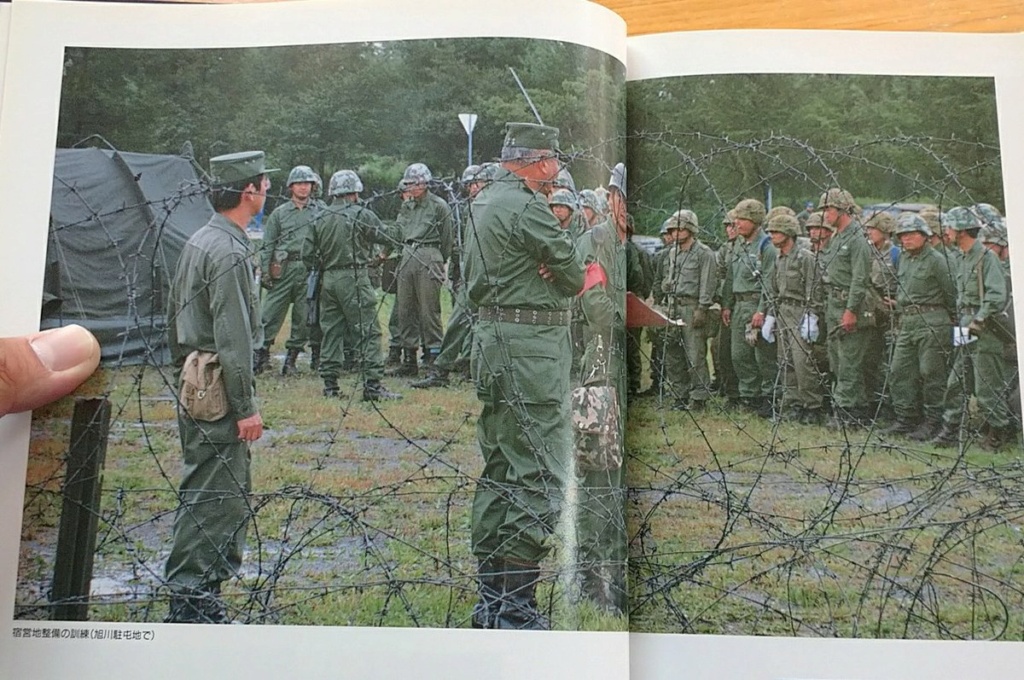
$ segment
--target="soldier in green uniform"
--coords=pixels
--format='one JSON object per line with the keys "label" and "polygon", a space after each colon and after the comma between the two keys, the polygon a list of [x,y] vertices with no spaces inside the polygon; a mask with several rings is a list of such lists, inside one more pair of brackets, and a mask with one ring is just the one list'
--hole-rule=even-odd
{"label": "soldier in green uniform", "polygon": [[[442,342],[440,352],[428,370],[428,375],[422,379],[411,383],[412,387],[422,389],[449,386],[449,372],[457,369],[458,365],[467,365],[471,346],[472,326],[472,316],[464,286],[460,283],[457,287],[452,313],[449,319]],[[482,166],[472,165],[466,168],[461,179],[467,193],[467,202],[465,208],[468,212],[468,205],[490,180],[496,168],[493,163],[486,163]],[[461,264],[459,270],[453,275],[462,282]],[[458,243],[465,244],[465,233],[464,228]],[[458,262],[462,261],[462,246]],[[462,225],[466,222],[464,217]]]}
{"label": "soldier in green uniform", "polygon": [[[315,324],[306,323],[309,328],[310,364],[310,371],[318,372],[319,368],[323,335],[318,318]],[[314,172],[314,181],[310,200],[316,210],[322,212],[327,208],[327,204],[322,200],[323,188],[322,179],[318,173]],[[312,291],[309,286],[311,277],[315,276],[314,272],[310,271],[307,276],[307,293],[306,297],[307,309],[307,321],[312,317],[310,306],[313,302],[311,298]]]}
{"label": "soldier in green uniform", "polygon": [[822,409],[824,385],[822,376],[815,363],[812,345],[824,339],[819,325],[824,309],[820,271],[815,255],[809,250],[797,247],[796,241],[800,226],[796,216],[782,213],[772,218],[766,228],[779,255],[771,275],[766,281],[768,298],[771,302],[770,312],[777,318],[778,355],[780,378],[783,388],[780,412],[783,418],[807,424],[820,424],[823,414]]}
{"label": "soldier in green uniform", "polygon": [[739,397],[738,381],[732,364],[731,349],[731,329],[722,322],[722,295],[734,245],[738,235],[735,226],[733,210],[729,209],[723,217],[721,225],[726,238],[716,252],[716,272],[719,285],[712,308],[711,329],[713,351],[716,388],[719,394],[726,397],[727,402],[731,405],[738,403]]}
{"label": "soldier in green uniform", "polygon": [[[667,219],[662,225],[659,232],[663,246],[655,255],[652,267],[653,273],[652,284],[653,301],[656,306],[664,307],[667,299],[663,289],[663,284],[668,272],[668,258],[680,230],[677,222]],[[651,385],[648,389],[640,393],[637,397],[660,397],[665,381],[665,367],[664,360],[666,329],[659,327],[648,327],[647,332],[651,345],[650,368]]]}
{"label": "soldier in green uniform", "polygon": [[860,210],[849,191],[831,187],[821,197],[818,208],[823,210],[823,221],[835,231],[824,254],[826,276],[829,288],[826,312],[829,362],[834,381],[832,428],[863,424],[871,420],[866,383],[866,358],[870,336],[863,330],[874,322],[869,303],[871,256],[864,230],[856,216]]}
{"label": "soldier in green uniform", "polygon": [[[308,268],[318,270],[322,278],[320,301],[321,324],[324,330],[323,354],[319,371],[324,383],[324,396],[339,397],[338,379],[344,362],[344,351],[350,349],[355,352],[356,365],[363,379],[363,401],[401,398],[382,386],[383,364],[380,327],[377,315],[377,300],[368,270],[375,258],[374,243],[391,249],[399,242],[400,233],[397,227],[386,229],[374,212],[358,202],[363,186],[361,180],[353,170],[340,170],[331,177],[328,193],[333,202],[308,232],[301,251],[302,260]],[[354,342],[345,344],[348,329],[354,329]]]}
{"label": "soldier in green uniform", "polygon": [[465,273],[468,296],[480,315],[474,332],[471,368],[482,408],[476,427],[484,465],[472,504],[472,551],[479,561],[479,602],[472,615],[476,627],[540,629],[549,626],[536,607],[535,591],[561,503],[562,491],[571,469],[572,429],[568,411],[570,361],[569,308],[584,281],[584,270],[570,234],[560,228],[544,197],[558,171],[556,127],[511,122],[506,128],[501,169],[471,205],[465,252]]}
{"label": "soldier in green uniform", "polygon": [[863,222],[871,256],[870,288],[867,305],[874,318],[874,323],[863,330],[868,335],[865,365],[869,370],[865,376],[869,410],[876,418],[887,419],[892,412],[888,391],[889,376],[887,370],[890,363],[895,335],[894,318],[891,312],[891,303],[895,302],[897,283],[897,268],[900,256],[900,249],[890,241],[897,221],[887,211],[879,211]]}
{"label": "soldier in green uniform", "polygon": [[261,256],[262,284],[267,290],[264,301],[264,327],[265,343],[258,363],[265,364],[269,358],[270,349],[291,307],[291,326],[289,338],[286,342],[287,355],[282,370],[282,376],[295,371],[297,359],[308,341],[306,298],[306,283],[307,271],[301,260],[301,248],[309,228],[316,220],[320,213],[317,203],[310,198],[316,176],[310,167],[300,165],[292,169],[287,180],[290,200],[273,211],[266,222]]}
{"label": "soldier in green uniform", "polygon": [[956,245],[963,254],[956,276],[958,329],[961,333],[967,333],[976,340],[955,345],[953,368],[947,380],[942,428],[932,443],[938,446],[952,446],[965,439],[968,400],[971,395],[975,396],[985,438],[980,445],[989,450],[999,450],[1008,443],[1013,433],[1007,401],[1010,390],[1003,353],[1003,342],[989,325],[989,318],[1004,311],[1007,301],[1006,283],[1001,265],[995,254],[984,247],[978,238],[982,223],[966,207],[957,207],[950,210],[943,219],[947,239]]}
{"label": "soldier in green uniform", "polygon": [[582,231],[575,229],[577,222],[575,217],[578,212],[578,206],[577,201],[573,193],[566,189],[556,189],[552,194],[549,200],[549,204],[553,213],[558,221],[561,228],[568,231],[575,240],[582,234]]}
{"label": "soldier in green uniform", "polygon": [[[650,296],[653,283],[653,270],[651,257],[632,240],[635,230],[632,217],[623,210],[623,216],[627,236],[625,243],[627,262],[627,290],[642,300]],[[642,380],[642,364],[641,347],[643,327],[631,327],[626,330],[626,347],[628,394],[633,397],[639,394]],[[613,223],[617,230],[621,227]]]}
{"label": "soldier in green uniform", "polygon": [[916,441],[927,441],[935,437],[940,430],[943,408],[942,398],[949,372],[951,354],[952,320],[955,309],[955,292],[954,283],[943,258],[929,243],[931,229],[919,214],[905,213],[899,216],[894,232],[902,245],[897,275],[898,280],[895,297],[898,330],[889,372],[892,403],[896,421],[885,431],[890,434],[905,434]]}
{"label": "soldier in green uniform", "polygon": [[582,220],[582,230],[585,231],[606,219],[607,206],[605,202],[594,190],[588,189],[584,189],[580,194],[580,201]]}
{"label": "soldier in green uniform", "polygon": [[680,209],[665,221],[663,229],[676,230],[676,234],[664,260],[666,269],[660,286],[670,318],[684,321],[684,326],[667,328],[665,332],[665,372],[668,390],[674,398],[674,408],[678,410],[702,410],[710,396],[711,379],[707,361],[707,326],[709,311],[718,288],[716,256],[710,247],[696,239],[700,228],[696,214],[692,210]]}
{"label": "soldier in green uniform", "polygon": [[762,294],[765,277],[770,276],[777,254],[768,237],[761,228],[765,215],[764,205],[756,199],[744,199],[734,207],[734,220],[738,234],[729,256],[722,296],[722,321],[730,329],[731,356],[739,387],[739,396],[742,404],[762,417],[770,417],[773,413],[774,385],[777,373],[777,351],[775,343],[768,343],[760,332],[765,317],[768,301]]}
{"label": "soldier in green uniform", "polygon": [[429,168],[422,163],[414,163],[406,168],[401,184],[404,200],[397,221],[401,229],[404,248],[398,271],[398,289],[396,305],[399,322],[399,336],[404,355],[403,365],[393,374],[404,376],[418,375],[417,348],[423,345],[425,362],[431,365],[440,352],[443,335],[441,320],[440,292],[445,276],[445,264],[451,254],[454,238],[454,225],[451,210],[445,201],[428,190],[428,185],[432,178]]}
{"label": "soldier in green uniform", "polygon": [[[625,308],[628,267],[626,245],[626,169],[622,163],[615,165],[609,184],[613,218],[617,214],[621,219],[596,225],[579,240],[579,250],[587,269],[584,288],[580,295],[580,304],[585,322],[581,381],[584,386],[607,385],[614,389],[619,409],[620,442],[625,421],[627,385]],[[626,608],[625,570],[626,566],[623,469],[620,465],[611,469],[601,466],[595,469],[578,460],[579,494],[578,527],[579,562],[582,593],[597,606],[611,613],[621,614]],[[617,459],[623,459],[621,449]]]}
{"label": "soldier in green uniform", "polygon": [[168,341],[179,384],[187,362],[214,361],[221,367],[221,378],[207,390],[212,400],[214,393],[223,392],[227,405],[197,419],[198,410],[186,410],[187,398],[178,406],[178,422],[184,461],[171,549],[166,565],[166,578],[172,593],[167,622],[223,623],[229,620],[220,596],[221,582],[238,575],[242,560],[246,529],[251,513],[248,497],[251,481],[249,444],[262,436],[263,427],[255,396],[252,355],[262,343],[259,291],[253,268],[255,252],[244,230],[251,219],[262,210],[270,184],[263,151],[250,151],[214,157],[210,161],[212,204],[217,213],[187,241],[178,260],[170,290],[168,317]]}

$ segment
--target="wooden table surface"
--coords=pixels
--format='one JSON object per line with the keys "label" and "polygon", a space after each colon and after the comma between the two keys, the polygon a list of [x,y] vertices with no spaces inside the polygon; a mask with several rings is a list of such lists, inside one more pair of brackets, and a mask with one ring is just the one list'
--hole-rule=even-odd
{"label": "wooden table surface", "polygon": [[772,28],[985,32],[1024,32],[1024,0],[640,0],[595,0],[600,4],[612,9],[625,19],[630,35],[681,30]]}

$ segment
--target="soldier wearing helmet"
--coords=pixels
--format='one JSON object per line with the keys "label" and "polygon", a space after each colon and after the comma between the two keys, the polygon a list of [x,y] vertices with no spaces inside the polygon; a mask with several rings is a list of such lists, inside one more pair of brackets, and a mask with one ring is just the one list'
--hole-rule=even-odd
{"label": "soldier wearing helmet", "polygon": [[871,253],[863,227],[855,215],[860,211],[850,193],[843,189],[831,188],[822,194],[819,205],[823,212],[823,222],[835,229],[825,254],[825,275],[829,285],[826,312],[826,325],[829,330],[828,347],[830,368],[835,382],[833,403],[834,413],[830,425],[835,428],[860,425],[870,421],[873,414],[869,406],[875,395],[868,395],[866,374],[870,370],[866,362],[871,335],[864,332],[874,321],[871,299]]}
{"label": "soldier wearing helmet", "polygon": [[733,209],[738,236],[730,253],[722,296],[722,321],[730,330],[731,359],[738,380],[740,403],[764,418],[774,414],[774,388],[777,371],[776,344],[767,342],[760,332],[766,314],[768,301],[763,295],[764,279],[775,265],[777,253],[768,236],[762,229],[765,213],[764,205],[756,199],[743,199]]}
{"label": "soldier wearing helmet", "polygon": [[682,208],[667,219],[664,226],[675,231],[676,236],[665,260],[665,271],[660,286],[670,317],[682,320],[686,325],[667,329],[664,356],[666,386],[673,397],[675,410],[702,411],[711,394],[711,380],[707,362],[708,316],[718,288],[716,256],[711,248],[697,239],[699,224],[695,212]]}
{"label": "soldier wearing helmet", "polygon": [[392,374],[400,376],[416,376],[418,372],[417,348],[423,345],[425,363],[430,366],[440,352],[443,335],[441,320],[440,292],[445,276],[445,264],[452,254],[455,230],[451,209],[444,200],[428,191],[428,184],[433,176],[424,163],[413,163],[406,168],[400,184],[404,199],[396,222],[401,227],[404,246],[398,273],[398,285],[395,312],[397,316],[399,344],[403,349],[403,363]]}
{"label": "soldier wearing helmet", "polygon": [[257,357],[258,373],[269,363],[271,347],[291,308],[291,328],[289,337],[285,344],[287,355],[281,371],[283,376],[296,371],[296,360],[308,341],[306,286],[307,271],[301,260],[301,249],[307,233],[320,214],[320,208],[312,198],[312,190],[317,176],[309,166],[297,165],[290,172],[286,183],[291,199],[274,210],[266,221],[261,257],[262,274],[261,283],[267,290],[264,297],[264,344]]}
{"label": "soldier wearing helmet", "polygon": [[813,345],[823,340],[822,323],[824,304],[818,258],[808,249],[797,247],[796,240],[800,231],[800,223],[794,215],[780,213],[770,219],[766,229],[778,254],[775,266],[766,281],[766,294],[769,301],[769,312],[777,319],[778,357],[782,395],[780,411],[782,418],[807,424],[821,424],[823,416],[824,378],[818,370],[814,357]]}
{"label": "soldier wearing helmet", "polygon": [[574,215],[577,211],[577,201],[573,193],[567,189],[556,189],[549,198],[549,204],[561,228],[570,231],[574,238],[579,235],[571,229],[574,221]]}
{"label": "soldier wearing helmet", "polygon": [[738,234],[735,224],[735,213],[731,208],[723,215],[722,223],[725,239],[716,252],[716,275],[719,283],[712,309],[713,313],[712,324],[716,331],[716,336],[712,350],[718,391],[725,396],[730,406],[739,403],[738,380],[732,365],[731,350],[731,329],[723,323],[721,315],[721,305],[728,265]]}
{"label": "soldier wearing helmet", "polygon": [[[864,331],[868,336],[865,364],[869,369],[865,377],[870,410],[876,411],[879,404],[888,402],[887,385],[889,381],[886,375],[887,359],[891,354],[891,344],[894,332],[892,310],[895,303],[897,279],[897,270],[901,249],[891,241],[896,220],[888,211],[883,210],[875,213],[863,222],[871,256],[871,289],[869,293],[868,311],[874,316],[874,324],[865,326]],[[887,407],[884,415],[890,414]]]}
{"label": "soldier wearing helmet", "polygon": [[956,207],[948,211],[943,221],[946,237],[963,252],[956,275],[958,327],[967,329],[978,340],[956,347],[953,367],[946,386],[942,429],[932,442],[939,446],[954,446],[960,441],[961,424],[967,421],[965,413],[970,395],[963,388],[972,384],[985,434],[981,447],[995,451],[1008,444],[1013,435],[1007,399],[1009,391],[1004,353],[1005,338],[999,336],[995,317],[1002,315],[1008,302],[1008,293],[1001,265],[995,254],[984,247],[978,238],[982,225],[977,216],[966,207]]}
{"label": "soldier wearing helmet", "polygon": [[338,381],[345,362],[344,350],[348,341],[353,341],[356,363],[363,381],[363,401],[401,398],[382,386],[383,364],[380,329],[377,317],[377,300],[369,275],[369,268],[375,259],[374,243],[388,249],[396,246],[400,233],[397,227],[386,228],[374,212],[358,201],[364,184],[353,170],[340,170],[331,177],[328,192],[332,203],[307,233],[302,250],[302,258],[307,267],[321,272],[320,314],[323,331],[323,353],[319,373],[324,382],[323,396],[340,397]]}
{"label": "soldier wearing helmet", "polygon": [[937,435],[941,426],[945,385],[949,373],[952,326],[950,321],[955,310],[955,291],[952,277],[944,259],[929,243],[930,227],[921,214],[903,213],[897,219],[894,231],[902,246],[895,300],[895,312],[899,319],[889,374],[891,399],[896,421],[884,431],[890,434],[903,434],[916,441],[928,441]]}

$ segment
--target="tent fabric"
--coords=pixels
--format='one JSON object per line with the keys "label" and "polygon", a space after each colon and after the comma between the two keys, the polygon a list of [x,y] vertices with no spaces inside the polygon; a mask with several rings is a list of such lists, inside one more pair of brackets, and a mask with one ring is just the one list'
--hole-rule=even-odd
{"label": "tent fabric", "polygon": [[51,328],[73,323],[85,326],[99,338],[104,364],[166,363],[168,359],[166,337],[166,302],[169,283],[183,245],[214,213],[200,185],[193,163],[185,157],[125,152],[94,148],[56,150],[50,214],[50,226],[41,328]]}

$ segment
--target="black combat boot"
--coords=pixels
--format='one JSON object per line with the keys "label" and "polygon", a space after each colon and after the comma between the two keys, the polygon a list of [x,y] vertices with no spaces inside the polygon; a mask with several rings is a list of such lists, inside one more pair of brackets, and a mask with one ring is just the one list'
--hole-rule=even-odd
{"label": "black combat boot", "polygon": [[495,629],[504,583],[504,559],[499,557],[479,561],[477,578],[479,601],[474,605],[471,622],[472,627],[478,629]]}
{"label": "black combat boot", "polygon": [[411,383],[412,387],[422,389],[440,387],[445,387],[449,386],[449,371],[440,368],[435,365],[431,366],[426,377],[420,380]]}
{"label": "black combat boot", "polygon": [[398,377],[414,377],[418,376],[419,369],[417,361],[417,348],[403,349],[404,359],[401,365],[385,373],[388,375]]}
{"label": "black combat boot", "polygon": [[329,398],[339,398],[341,395],[340,389],[336,377],[325,377],[324,380],[323,396]]}
{"label": "black combat boot", "polygon": [[384,387],[379,380],[367,380],[364,386],[362,397],[363,401],[399,400],[403,398],[401,394],[391,392]]}
{"label": "black combat boot", "polygon": [[220,624],[229,623],[224,604],[220,597],[220,583],[211,583],[196,589],[184,589],[176,591],[171,597],[168,615],[164,620],[165,623],[191,623]]}
{"label": "black combat boot", "polygon": [[254,350],[253,369],[254,375],[258,375],[264,372],[270,364],[270,353],[269,348],[264,347]]}
{"label": "black combat boot", "polygon": [[525,630],[550,630],[550,621],[537,609],[536,590],[540,577],[540,566],[536,563],[506,558],[503,585],[500,604],[495,620],[494,627],[498,629]]}
{"label": "black combat boot", "polygon": [[396,367],[400,365],[402,361],[402,347],[390,346],[388,354],[384,365],[389,368]]}
{"label": "black combat boot", "polygon": [[311,344],[310,347],[311,354],[310,359],[310,368],[312,372],[317,372],[320,366],[321,352],[321,344]]}
{"label": "black combat boot", "polygon": [[440,353],[440,348],[435,347],[431,348],[424,347],[422,354],[422,362],[424,367],[432,367]]}
{"label": "black combat boot", "polygon": [[288,349],[286,357],[281,372],[282,377],[291,374],[295,374],[297,371],[296,363],[300,354],[301,350],[295,349]]}

